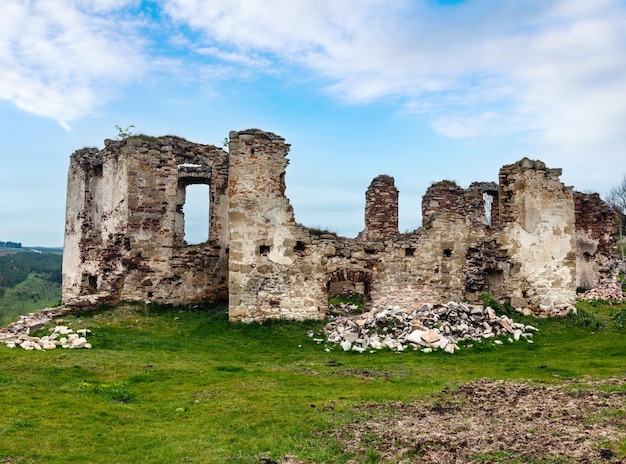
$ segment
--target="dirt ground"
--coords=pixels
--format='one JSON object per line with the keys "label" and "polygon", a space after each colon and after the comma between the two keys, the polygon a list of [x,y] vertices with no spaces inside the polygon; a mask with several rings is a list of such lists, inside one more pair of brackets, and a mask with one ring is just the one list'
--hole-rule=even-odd
{"label": "dirt ground", "polygon": [[[463,385],[457,389],[443,391],[434,401],[410,403],[369,403],[365,405],[365,418],[332,433],[339,439],[347,452],[353,452],[360,457],[352,462],[431,463],[625,463],[623,442],[626,438],[626,379],[611,379],[598,382],[569,381],[557,386],[509,381],[479,381]],[[298,463],[288,458],[283,462]]]}

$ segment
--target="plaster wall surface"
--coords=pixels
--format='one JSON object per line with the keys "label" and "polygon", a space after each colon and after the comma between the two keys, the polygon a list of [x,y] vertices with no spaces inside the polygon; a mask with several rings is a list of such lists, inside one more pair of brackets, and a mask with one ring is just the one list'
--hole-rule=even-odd
{"label": "plaster wall surface", "polygon": [[503,167],[500,172],[500,205],[503,227],[500,242],[508,255],[511,267],[506,282],[506,290],[514,307],[527,307],[549,311],[567,311],[575,301],[576,289],[576,263],[575,216],[573,190],[559,182],[560,169],[547,169],[544,163],[523,158],[520,162]]}

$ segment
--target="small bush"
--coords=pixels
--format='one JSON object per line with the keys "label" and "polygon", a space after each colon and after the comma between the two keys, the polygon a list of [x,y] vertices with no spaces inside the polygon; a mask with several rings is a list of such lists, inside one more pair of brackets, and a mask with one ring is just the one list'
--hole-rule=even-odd
{"label": "small bush", "polygon": [[583,308],[578,308],[576,312],[570,311],[567,315],[567,320],[577,326],[594,331],[598,331],[603,329],[604,325],[602,321],[599,316],[594,313]]}
{"label": "small bush", "polygon": [[310,234],[313,235],[317,236],[326,235],[330,235],[337,236],[337,233],[328,229],[320,227],[309,227],[311,228],[307,228]]}
{"label": "small bush", "polygon": [[626,329],[626,308],[618,311],[612,314],[611,318],[614,326],[616,329],[621,330]]}
{"label": "small bush", "polygon": [[482,301],[483,305],[491,307],[495,312],[499,315],[505,314],[510,315],[515,313],[515,309],[507,302],[502,304],[494,297],[484,290],[479,297],[479,301]]}

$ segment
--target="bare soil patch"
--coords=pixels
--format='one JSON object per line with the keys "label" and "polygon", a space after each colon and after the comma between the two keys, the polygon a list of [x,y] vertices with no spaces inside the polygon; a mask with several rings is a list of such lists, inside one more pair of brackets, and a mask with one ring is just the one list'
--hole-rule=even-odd
{"label": "bare soil patch", "polygon": [[[442,391],[434,400],[408,403],[394,402],[364,404],[364,417],[332,433],[343,445],[344,451],[355,455],[354,464],[364,462],[409,463],[626,463],[624,456],[626,435],[626,379],[608,379],[596,382],[570,381],[557,385],[549,385],[526,382],[481,380]],[[284,463],[302,463],[293,457],[285,457]]]}
{"label": "bare soil patch", "polygon": [[626,379],[611,379],[593,383],[570,381],[557,386],[507,381],[479,381],[463,385],[456,389],[444,390],[433,402],[395,403],[369,403],[364,405],[367,417],[335,432],[347,451],[376,458],[379,462],[412,463],[465,463],[470,462],[493,463],[535,462],[576,463],[621,463],[626,461],[619,449],[620,441],[626,440]]}

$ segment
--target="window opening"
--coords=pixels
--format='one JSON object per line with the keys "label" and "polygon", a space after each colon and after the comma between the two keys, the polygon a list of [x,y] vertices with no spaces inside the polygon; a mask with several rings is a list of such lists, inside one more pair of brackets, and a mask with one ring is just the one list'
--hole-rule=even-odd
{"label": "window opening", "polygon": [[185,202],[183,207],[184,221],[184,239],[187,244],[199,244],[208,241],[209,237],[209,229],[210,225],[209,214],[210,205],[209,200],[210,193],[208,184],[192,184],[185,187]]}
{"label": "window opening", "polygon": [[90,293],[95,293],[97,290],[97,276],[93,275],[89,275],[88,278],[88,288]]}

